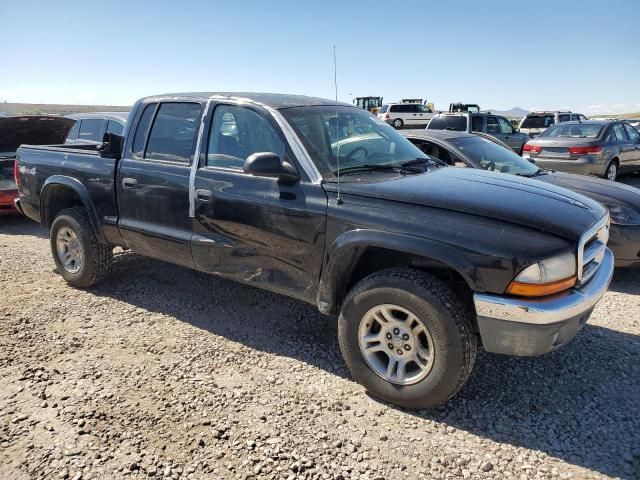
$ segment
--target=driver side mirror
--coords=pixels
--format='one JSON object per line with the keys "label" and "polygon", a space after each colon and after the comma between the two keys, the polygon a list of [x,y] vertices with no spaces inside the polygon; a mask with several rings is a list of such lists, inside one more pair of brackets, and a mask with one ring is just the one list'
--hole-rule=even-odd
{"label": "driver side mirror", "polygon": [[101,157],[106,158],[115,159],[117,160],[121,158],[122,151],[123,147],[123,137],[114,133],[110,132],[105,132],[103,137],[102,144],[97,147],[97,149]]}
{"label": "driver side mirror", "polygon": [[277,178],[280,180],[292,182],[299,179],[298,173],[293,165],[286,161],[280,159],[277,154],[270,152],[258,152],[249,156],[245,161],[243,169],[245,173],[256,176],[264,177]]}

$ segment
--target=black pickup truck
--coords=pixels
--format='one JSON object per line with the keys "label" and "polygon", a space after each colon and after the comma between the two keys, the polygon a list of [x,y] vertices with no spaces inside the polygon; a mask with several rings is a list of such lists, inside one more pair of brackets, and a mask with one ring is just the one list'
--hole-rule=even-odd
{"label": "black pickup truck", "polygon": [[53,257],[60,274],[72,285],[86,289],[106,279],[115,245],[138,253],[278,292],[316,305],[325,314],[338,315],[339,345],[353,377],[379,398],[414,409],[444,402],[460,389],[471,373],[479,341],[488,352],[535,357],[565,344],[577,334],[608,287],[613,271],[613,256],[607,247],[609,220],[607,211],[594,201],[564,189],[522,178],[481,171],[445,168],[375,116],[354,106],[311,97],[267,94],[198,93],[151,96],[135,103],[122,137],[108,132],[102,145],[22,146],[18,152],[19,210],[49,229]]}

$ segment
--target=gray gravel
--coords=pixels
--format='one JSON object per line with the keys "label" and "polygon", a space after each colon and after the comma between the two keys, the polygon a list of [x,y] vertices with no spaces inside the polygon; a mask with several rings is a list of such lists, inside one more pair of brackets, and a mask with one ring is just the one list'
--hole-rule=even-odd
{"label": "gray gravel", "polygon": [[[468,385],[445,406],[430,411],[408,412],[375,401],[349,379],[338,350],[335,319],[323,316],[303,303],[128,253],[119,254],[111,280],[93,291],[74,291],[54,272],[45,232],[29,220],[0,218],[0,478],[58,478],[65,479],[144,478],[317,479],[512,478],[640,478],[640,269],[616,271],[614,283],[583,332],[567,347],[537,359],[520,359],[480,353]],[[626,179],[640,186],[640,176]]]}

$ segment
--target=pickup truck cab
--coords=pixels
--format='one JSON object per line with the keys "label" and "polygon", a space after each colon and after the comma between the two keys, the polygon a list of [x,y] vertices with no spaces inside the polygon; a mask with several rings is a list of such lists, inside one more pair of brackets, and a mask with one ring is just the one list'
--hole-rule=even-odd
{"label": "pickup truck cab", "polygon": [[576,335],[610,284],[614,259],[606,245],[609,225],[608,212],[596,202],[564,189],[516,177],[467,169],[443,168],[383,121],[355,106],[312,97],[248,93],[196,93],[150,96],[135,103],[122,137],[108,133],[103,145],[23,147],[18,152],[20,195],[18,204],[24,213],[49,229],[53,260],[65,281],[84,289],[107,279],[114,246],[287,295],[315,305],[323,314],[337,314],[340,348],[353,377],[377,397],[412,409],[444,403],[463,386],[473,367],[478,341],[490,352],[534,357],[564,345]]}
{"label": "pickup truck cab", "polygon": [[70,144],[98,144],[102,143],[104,134],[108,132],[122,135],[126,121],[128,116],[128,112],[92,112],[86,113],[73,114],[66,116],[76,122],[67,137],[65,143]]}

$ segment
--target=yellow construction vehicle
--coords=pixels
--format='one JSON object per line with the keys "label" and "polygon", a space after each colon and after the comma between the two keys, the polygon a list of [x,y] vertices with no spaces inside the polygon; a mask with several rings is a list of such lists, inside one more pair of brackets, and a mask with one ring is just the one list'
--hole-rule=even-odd
{"label": "yellow construction vehicle", "polygon": [[367,96],[365,97],[356,97],[353,101],[354,105],[369,111],[374,114],[377,114],[379,110],[382,105],[383,97],[377,96]]}

